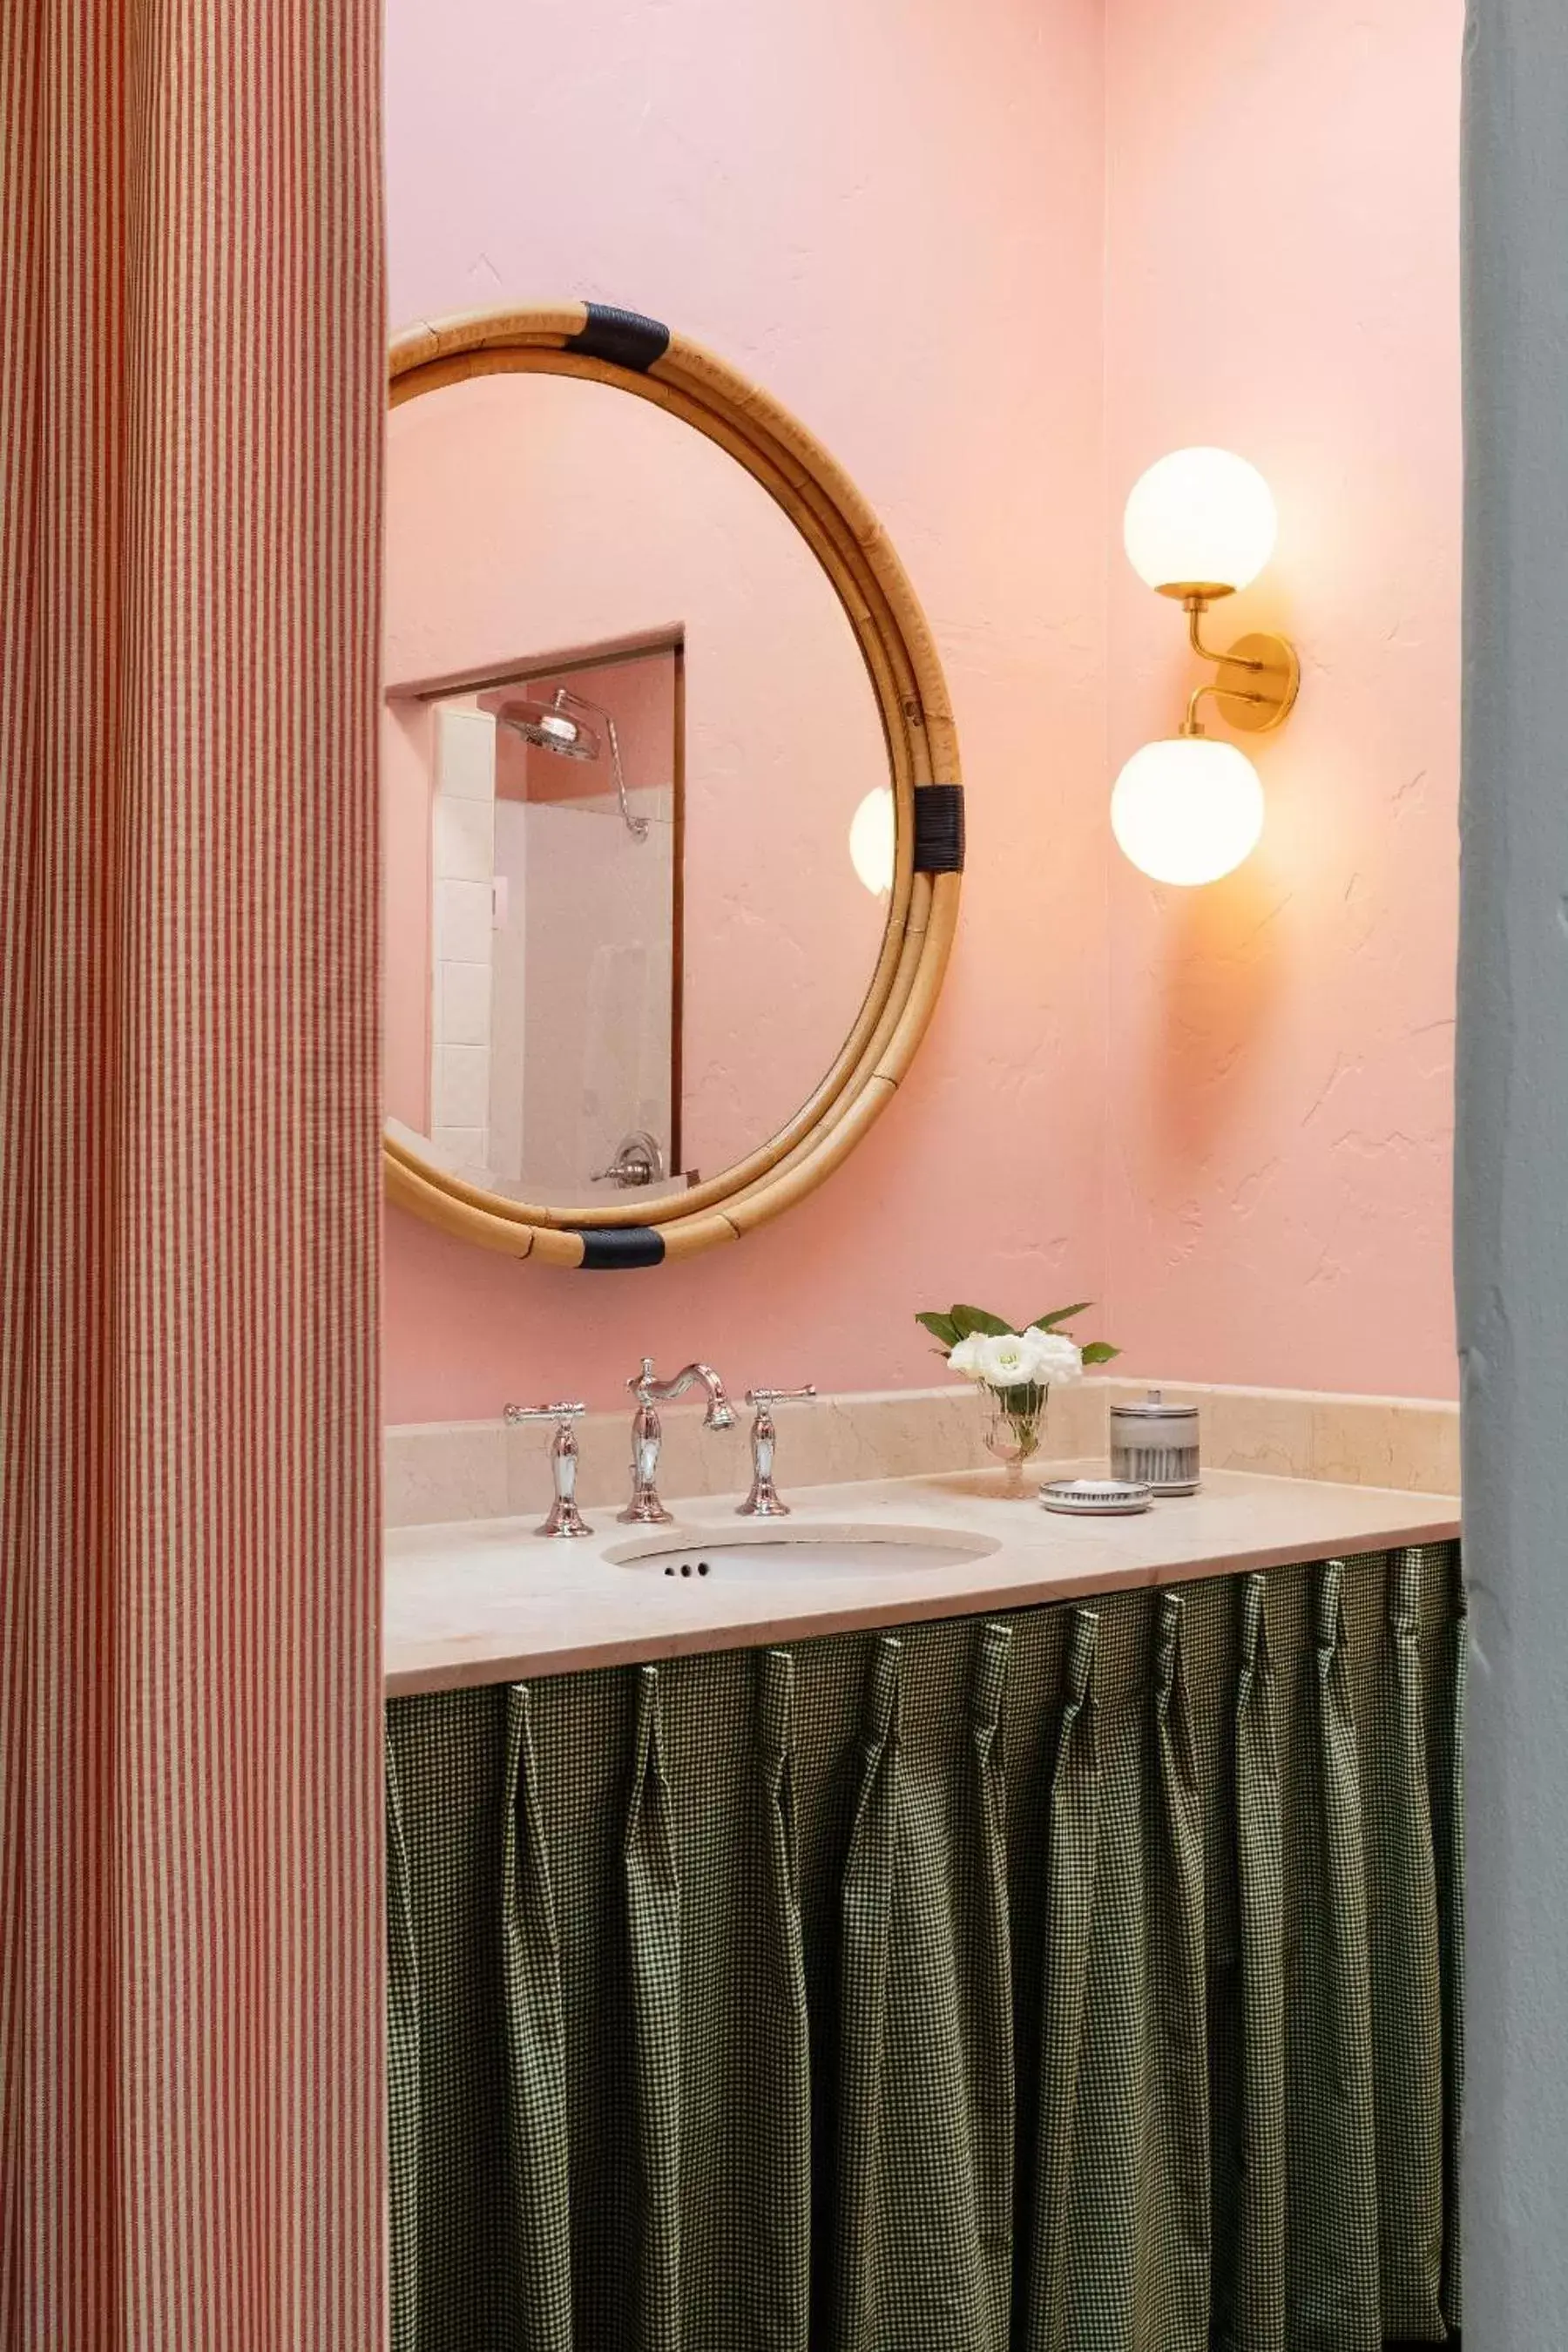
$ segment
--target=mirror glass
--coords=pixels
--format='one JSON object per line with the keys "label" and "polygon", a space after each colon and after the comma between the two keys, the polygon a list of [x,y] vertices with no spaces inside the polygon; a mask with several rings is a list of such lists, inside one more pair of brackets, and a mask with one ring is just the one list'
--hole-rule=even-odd
{"label": "mirror glass", "polygon": [[405,401],[389,415],[384,767],[388,1105],[392,1133],[435,1166],[518,1202],[566,1210],[669,1199],[744,1160],[794,1118],[837,1060],[869,987],[887,925],[893,838],[889,765],[879,709],[857,640],[827,576],[789,519],[742,466],[703,435],[635,394],[582,378],[531,372],[479,376]]}

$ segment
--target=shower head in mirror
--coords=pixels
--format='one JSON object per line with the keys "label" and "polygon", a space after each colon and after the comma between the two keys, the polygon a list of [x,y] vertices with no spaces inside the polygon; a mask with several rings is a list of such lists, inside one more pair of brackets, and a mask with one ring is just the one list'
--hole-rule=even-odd
{"label": "shower head in mirror", "polygon": [[565,688],[560,688],[552,701],[544,703],[508,689],[479,696],[479,707],[492,713],[498,722],[513,730],[534,746],[576,761],[592,761],[600,757],[599,739],[591,728],[571,715],[565,705],[572,698]]}
{"label": "shower head in mirror", "polygon": [[509,688],[493,689],[478,697],[479,708],[539,748],[581,761],[596,761],[600,755],[599,735],[572,714],[573,709],[587,711],[602,721],[608,740],[617,803],[626,829],[636,841],[648,838],[649,820],[632,814],[614,716],[606,709],[562,686],[547,704]]}

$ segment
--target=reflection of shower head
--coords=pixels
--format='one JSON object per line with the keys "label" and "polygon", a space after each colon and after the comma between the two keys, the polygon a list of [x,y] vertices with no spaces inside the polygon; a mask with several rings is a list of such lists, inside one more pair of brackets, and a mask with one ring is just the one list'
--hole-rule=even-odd
{"label": "reflection of shower head", "polygon": [[609,711],[562,686],[550,703],[542,703],[510,689],[493,689],[478,697],[479,707],[536,747],[581,761],[596,761],[600,755],[599,739],[593,730],[570,714],[567,705],[591,712],[603,721],[608,740],[618,804],[622,819],[633,838],[639,841],[648,838],[649,820],[631,814],[615,719]]}
{"label": "reflection of shower head", "polygon": [[542,703],[523,696],[508,693],[480,698],[480,707],[491,709],[498,721],[520,734],[531,744],[570,759],[584,761],[596,761],[600,754],[599,740],[592,730],[566,711],[567,689],[560,688],[552,703]]}

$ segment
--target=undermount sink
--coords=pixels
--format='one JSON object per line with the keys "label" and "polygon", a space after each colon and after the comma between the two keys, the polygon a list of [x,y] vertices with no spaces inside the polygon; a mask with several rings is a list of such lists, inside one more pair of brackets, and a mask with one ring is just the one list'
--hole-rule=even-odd
{"label": "undermount sink", "polygon": [[719,1578],[728,1580],[786,1581],[804,1577],[836,1577],[952,1569],[970,1565],[995,1552],[1001,1547],[994,1538],[952,1531],[900,1528],[793,1528],[785,1525],[772,1525],[691,1536],[673,1544],[668,1536],[639,1545],[628,1545],[607,1556],[613,1565],[674,1579]]}

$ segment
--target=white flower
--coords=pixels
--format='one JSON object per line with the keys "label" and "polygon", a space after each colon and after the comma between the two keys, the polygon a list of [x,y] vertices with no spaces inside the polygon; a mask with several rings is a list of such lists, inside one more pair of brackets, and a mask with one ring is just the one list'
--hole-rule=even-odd
{"label": "white flower", "polygon": [[1071,1382],[1082,1377],[1082,1358],[1076,1344],[1064,1336],[1032,1327],[1021,1335],[973,1334],[960,1340],[948,1354],[949,1370],[962,1377],[995,1390]]}
{"label": "white flower", "polygon": [[1001,1390],[1040,1383],[1049,1376],[1040,1369],[1044,1359],[1035,1342],[1036,1334],[987,1337],[981,1339],[978,1353],[982,1379],[992,1388]]}
{"label": "white flower", "polygon": [[1083,1378],[1083,1359],[1079,1346],[1064,1334],[1044,1330],[1039,1327],[1031,1327],[1023,1336],[1024,1342],[1032,1345],[1038,1368],[1033,1377],[1043,1384],[1067,1384]]}

